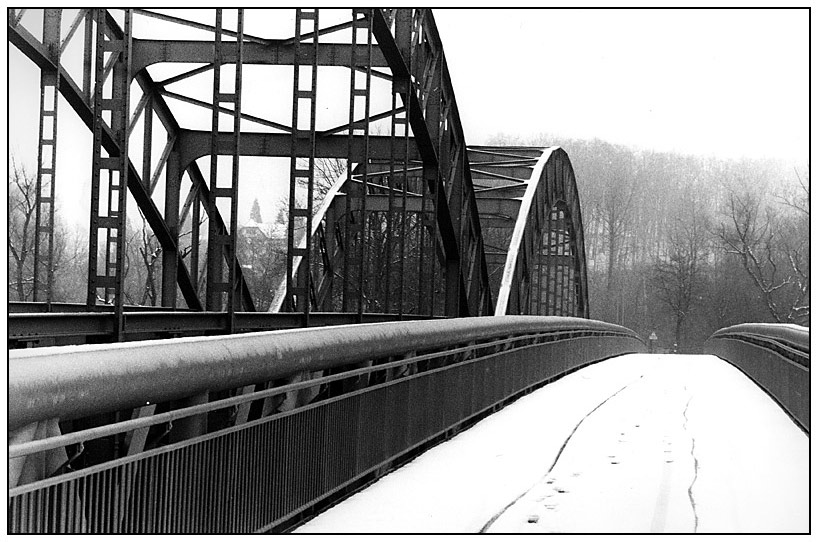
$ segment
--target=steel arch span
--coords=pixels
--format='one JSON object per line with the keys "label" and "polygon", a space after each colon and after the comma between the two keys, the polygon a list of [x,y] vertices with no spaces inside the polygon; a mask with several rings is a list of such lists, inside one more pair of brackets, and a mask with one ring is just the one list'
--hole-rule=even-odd
{"label": "steel arch span", "polygon": [[562,148],[506,147],[470,147],[470,160],[484,235],[488,243],[494,243],[494,250],[487,255],[496,305],[494,315],[518,314],[559,315],[589,317],[587,278],[582,217],[575,177],[568,155]]}
{"label": "steel arch span", "polygon": [[[444,50],[430,9],[247,9],[163,10],[94,8],[90,9],[8,9],[8,40],[40,74],[39,130],[36,141],[26,142],[37,154],[31,284],[20,303],[10,305],[10,343],[36,345],[225,333],[339,322],[510,314],[588,315],[581,217],[570,163],[561,149],[467,147]],[[88,209],[87,286],[81,301],[60,299],[55,293],[55,202],[67,190]],[[249,208],[254,193],[266,195],[274,186],[284,186],[286,200],[277,231],[247,228],[239,212]],[[73,185],[80,155],[64,158],[79,136],[61,133],[74,117],[88,129],[87,188]],[[133,246],[140,215],[156,247]],[[130,261],[144,258],[148,277],[136,276]],[[264,255],[247,248],[252,240],[264,240]],[[337,176],[333,187],[321,172],[330,165]]]}

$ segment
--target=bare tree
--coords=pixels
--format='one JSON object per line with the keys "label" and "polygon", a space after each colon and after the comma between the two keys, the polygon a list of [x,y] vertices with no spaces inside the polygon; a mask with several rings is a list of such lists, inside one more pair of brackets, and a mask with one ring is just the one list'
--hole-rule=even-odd
{"label": "bare tree", "polygon": [[726,223],[721,224],[718,234],[725,252],[739,258],[745,270],[752,279],[770,314],[776,322],[789,322],[804,323],[809,318],[809,302],[808,211],[806,213],[809,189],[804,185],[806,200],[785,201],[786,205],[796,210],[796,216],[779,216],[772,207],[763,208],[763,195],[748,191],[730,193],[728,199]]}
{"label": "bare tree", "polygon": [[32,299],[33,278],[34,224],[36,208],[36,176],[32,174],[12,157],[11,169],[8,180],[8,251],[10,256],[9,261],[9,299],[13,297],[18,301],[27,301]]}
{"label": "bare tree", "polygon": [[[320,158],[315,160],[314,167],[313,206],[316,211],[333,185],[340,175],[345,172],[347,168],[345,160],[337,158]],[[307,182],[306,178],[298,178],[298,184],[306,190]],[[307,163],[307,159],[301,159],[299,167],[306,169]]]}
{"label": "bare tree", "polygon": [[[9,300],[28,301],[33,300],[35,227],[37,203],[36,175],[32,174],[25,166],[18,164],[12,155],[8,183],[8,246]],[[58,214],[55,210],[52,265],[54,277],[52,289],[51,301],[67,301],[72,299],[78,290],[77,286],[84,283],[82,264],[86,261],[83,243],[78,243],[78,235],[69,233],[65,226],[60,222]],[[40,272],[44,275],[45,265]],[[47,258],[44,253],[41,258]]]}
{"label": "bare tree", "polygon": [[237,251],[243,274],[253,294],[257,310],[266,312],[273,300],[277,288],[284,277],[286,266],[286,239],[275,231],[275,226],[270,224],[262,224],[258,226],[242,228],[239,232]]}
{"label": "bare tree", "polygon": [[797,170],[793,170],[797,180],[798,186],[783,191],[775,196],[781,203],[787,206],[803,217],[809,218],[810,191],[809,184],[809,175],[808,171],[806,181],[803,180]]}
{"label": "bare tree", "polygon": [[675,344],[681,346],[683,326],[695,308],[705,285],[708,250],[708,224],[707,217],[701,213],[695,201],[687,201],[687,211],[676,219],[668,235],[666,255],[655,260],[653,281],[656,288],[658,298],[670,308],[675,320]]}
{"label": "bare tree", "polygon": [[157,290],[156,279],[157,273],[156,264],[161,261],[162,248],[159,244],[154,233],[148,229],[146,220],[142,217],[140,244],[137,251],[144,266],[145,275],[143,285],[142,294],[139,303],[141,305],[146,305],[155,306],[157,301]]}

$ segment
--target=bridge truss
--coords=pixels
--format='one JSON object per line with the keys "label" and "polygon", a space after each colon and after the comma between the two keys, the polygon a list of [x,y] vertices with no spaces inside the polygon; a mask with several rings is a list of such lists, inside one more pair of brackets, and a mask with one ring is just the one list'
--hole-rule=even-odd
{"label": "bridge truss", "polygon": [[[385,320],[513,314],[588,316],[582,221],[572,167],[561,148],[467,147],[442,44],[430,9],[278,10],[8,9],[8,41],[40,69],[40,89],[33,302],[10,304],[9,346],[100,342]],[[86,303],[66,304],[53,299],[55,186],[78,182],[57,165],[57,128],[66,111],[79,118],[91,134],[88,248]],[[286,259],[269,312],[239,260],[239,204],[248,189],[265,193],[283,185],[288,195],[280,244]],[[159,307],[127,306],[123,291],[127,268],[125,252],[129,218],[142,215],[161,246]],[[331,184],[319,173],[329,160],[339,173]],[[270,163],[260,171],[254,167],[260,157]]]}

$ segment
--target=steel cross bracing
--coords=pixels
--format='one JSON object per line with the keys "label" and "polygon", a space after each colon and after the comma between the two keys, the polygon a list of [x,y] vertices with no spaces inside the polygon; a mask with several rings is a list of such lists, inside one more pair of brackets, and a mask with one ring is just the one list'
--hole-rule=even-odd
{"label": "steel cross bracing", "polygon": [[[473,184],[473,178],[503,179],[532,169],[543,150],[496,150],[495,165],[481,163],[489,153],[467,149],[444,52],[430,9],[287,10],[197,10],[89,9],[85,10],[46,10],[41,34],[37,10],[9,10],[9,41],[41,69],[44,92],[39,121],[54,133],[41,132],[39,159],[39,197],[37,301],[53,302],[47,269],[52,269],[53,200],[50,194],[56,184],[57,102],[47,96],[57,90],[68,106],[94,134],[89,252],[88,294],[84,309],[111,313],[115,339],[136,337],[127,327],[137,316],[123,296],[125,235],[130,222],[142,215],[160,244],[161,311],[148,316],[159,336],[174,336],[170,310],[225,312],[224,333],[248,329],[235,323],[237,315],[269,307],[258,294],[264,288],[278,289],[268,310],[301,313],[301,325],[311,325],[310,314],[338,313],[391,315],[395,318],[484,315],[502,312],[587,315],[581,221],[567,157],[555,157],[553,180],[538,182],[546,187],[562,174],[567,197],[553,199],[547,188],[533,190],[524,220],[516,219],[523,190]],[[290,172],[277,179],[273,169],[264,183],[289,182],[286,208],[286,268],[273,286],[248,282],[237,255],[238,216],[249,188],[244,160],[250,157],[289,159]],[[324,160],[343,165],[320,206],[316,202],[317,168]],[[486,204],[511,217],[504,222]],[[266,35],[274,26],[287,27],[277,35]],[[247,74],[262,77],[248,87]],[[290,91],[275,83],[292,80]],[[255,95],[267,97],[253,108]],[[527,177],[516,184],[534,187]],[[338,76],[347,73],[348,87]]]}

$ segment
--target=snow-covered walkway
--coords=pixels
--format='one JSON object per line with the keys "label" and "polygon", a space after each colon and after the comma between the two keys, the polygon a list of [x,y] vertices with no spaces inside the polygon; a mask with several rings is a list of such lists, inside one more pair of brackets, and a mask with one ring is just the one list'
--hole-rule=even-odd
{"label": "snow-covered walkway", "polygon": [[298,533],[359,532],[401,533],[548,532],[702,532],[807,532],[809,528],[809,439],[761,389],[730,365],[712,356],[646,355],[623,356],[595,364],[539,389],[426,453],[299,528]]}

